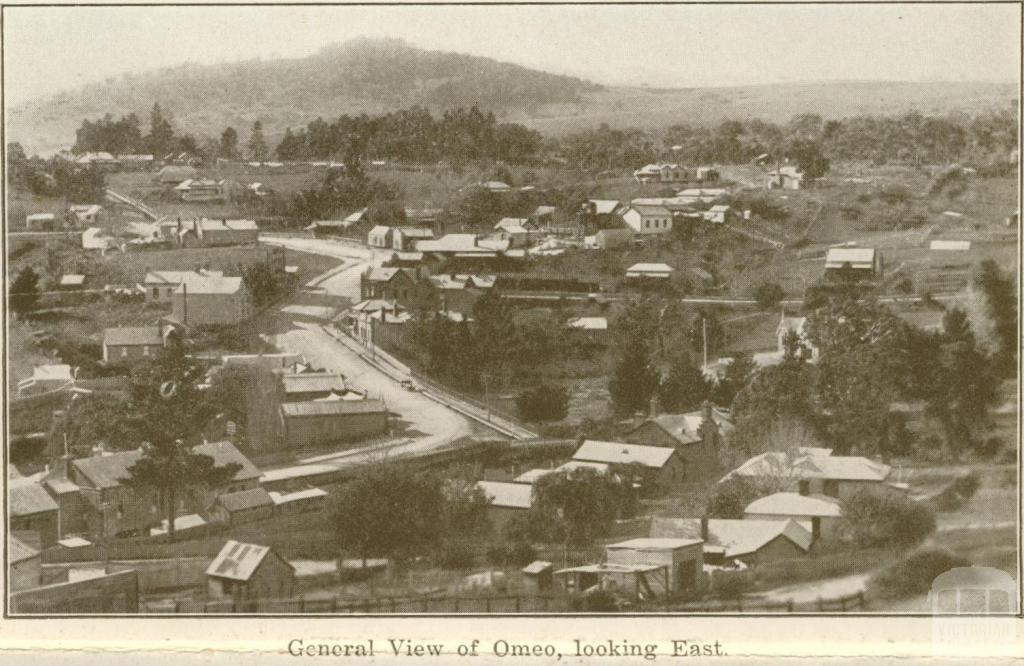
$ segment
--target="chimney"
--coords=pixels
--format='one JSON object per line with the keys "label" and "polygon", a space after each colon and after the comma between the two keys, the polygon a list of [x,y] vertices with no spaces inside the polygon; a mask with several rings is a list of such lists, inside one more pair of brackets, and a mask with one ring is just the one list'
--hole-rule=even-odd
{"label": "chimney", "polygon": [[810,480],[800,480],[798,483],[798,489],[799,495],[804,496],[808,496],[809,492]]}
{"label": "chimney", "polygon": [[820,537],[820,517],[814,516],[811,520],[811,528],[812,544],[817,541]]}
{"label": "chimney", "polygon": [[380,313],[381,317],[380,318],[382,323],[386,323],[387,321],[387,307],[386,302],[381,308]]}
{"label": "chimney", "polygon": [[702,404],[702,421],[699,427],[699,434],[704,445],[709,446],[716,446],[719,442],[719,430],[717,422],[714,420],[712,402],[705,400]]}
{"label": "chimney", "polygon": [[649,417],[654,418],[658,416],[660,411],[660,407],[657,394],[650,399],[649,406]]}
{"label": "chimney", "polygon": [[700,520],[700,537],[705,543],[708,539],[708,533],[709,519],[705,514]]}

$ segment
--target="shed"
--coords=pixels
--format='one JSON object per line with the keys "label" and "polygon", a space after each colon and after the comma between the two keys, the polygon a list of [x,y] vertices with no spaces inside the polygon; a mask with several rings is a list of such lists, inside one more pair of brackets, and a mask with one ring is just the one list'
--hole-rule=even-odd
{"label": "shed", "polygon": [[280,408],[280,417],[282,421],[284,446],[291,448],[343,441],[353,441],[385,433],[388,428],[388,412],[384,402],[374,399],[350,401],[314,401],[282,404]]}
{"label": "shed", "polygon": [[663,263],[638,263],[629,267],[626,272],[626,277],[634,279],[645,278],[662,279],[666,279],[670,278],[674,270],[671,266]]}
{"label": "shed", "polygon": [[269,547],[228,540],[206,571],[208,596],[213,599],[229,598],[239,602],[288,598],[294,591],[295,569],[291,564]]}
{"label": "shed", "polygon": [[272,517],[275,504],[268,491],[261,487],[257,487],[218,496],[211,510],[211,517],[214,521],[231,525],[235,525],[262,520]]}
{"label": "shed", "polygon": [[51,213],[38,213],[34,214],[30,214],[26,216],[26,229],[30,231],[50,231],[54,230],[58,227],[56,216]]}
{"label": "shed", "polygon": [[522,582],[524,591],[528,593],[536,593],[545,592],[551,589],[553,582],[553,566],[551,562],[542,560],[536,560],[521,570],[522,576]]}
{"label": "shed", "polygon": [[670,594],[694,593],[702,586],[703,558],[703,539],[667,538],[637,538],[605,546],[605,556],[607,564],[632,566],[641,565],[652,565],[666,568],[667,580],[666,591]]}

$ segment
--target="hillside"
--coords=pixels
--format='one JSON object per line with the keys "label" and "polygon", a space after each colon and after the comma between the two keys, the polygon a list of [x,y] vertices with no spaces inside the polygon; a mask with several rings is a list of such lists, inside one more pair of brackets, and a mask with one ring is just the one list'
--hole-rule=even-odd
{"label": "hillside", "polygon": [[73,144],[75,129],[87,118],[136,112],[146,125],[153,102],[158,100],[178,129],[200,136],[216,136],[229,124],[245,135],[253,120],[261,119],[273,143],[287,127],[305,124],[318,116],[332,118],[344,113],[378,113],[421,104],[436,112],[455,106],[477,104],[506,120],[521,122],[548,133],[557,134],[607,123],[613,126],[661,127],[680,122],[700,123],[751,117],[780,121],[799,113],[816,112],[827,118],[864,114],[889,114],[915,109],[925,113],[1004,107],[1017,96],[1014,84],[850,82],[767,85],[742,87],[668,90],[603,86],[572,77],[551,74],[481,57],[419,49],[399,40],[358,40],[326,48],[307,58],[250,61],[212,65],[190,64],[139,74],[129,74],[7,109],[9,138],[22,142],[30,152],[47,152]]}

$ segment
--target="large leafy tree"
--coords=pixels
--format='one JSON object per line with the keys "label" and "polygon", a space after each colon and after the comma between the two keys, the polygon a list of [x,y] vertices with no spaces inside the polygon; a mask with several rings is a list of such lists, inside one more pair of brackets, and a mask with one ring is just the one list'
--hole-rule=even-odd
{"label": "large leafy tree", "polygon": [[677,353],[669,366],[658,387],[657,391],[661,408],[670,413],[680,413],[695,409],[700,406],[709,395],[711,387],[700,368],[694,364],[692,357],[685,353]]}
{"label": "large leafy tree", "polygon": [[39,276],[31,266],[27,266],[20,271],[10,285],[9,290],[9,295],[11,307],[15,314],[21,317],[35,308],[39,298]]}
{"label": "large leafy tree", "polygon": [[635,505],[631,484],[619,475],[602,473],[590,468],[583,467],[577,469],[551,473],[543,476],[534,484],[532,505],[530,511],[531,522],[536,535],[545,539],[575,545],[585,545],[608,533],[614,520],[618,518],[627,517],[628,509]]}
{"label": "large leafy tree", "polygon": [[1018,327],[1017,292],[1012,277],[1004,274],[994,260],[988,259],[981,264],[977,281],[986,298],[989,314],[994,326],[994,332],[999,345],[996,357],[996,366],[1001,368],[1004,375],[1012,375],[1015,369],[1019,344],[1017,334]]}
{"label": "large leafy tree", "polygon": [[218,156],[222,158],[231,160],[238,159],[239,155],[239,137],[237,131],[232,127],[227,127],[221,134],[219,145]]}
{"label": "large leafy tree", "polygon": [[358,477],[341,489],[339,506],[343,508],[335,515],[335,528],[342,544],[364,560],[370,557],[404,557],[438,546],[443,535],[445,520],[445,498],[440,479],[432,475],[414,471],[386,462],[374,462],[367,466]]}
{"label": "large leafy tree", "polygon": [[200,368],[186,356],[180,347],[173,344],[163,350],[153,363],[144,367],[133,376],[128,407],[129,414],[127,423],[143,446],[143,456],[128,470],[130,475],[125,484],[143,490],[156,491],[162,502],[168,524],[168,537],[172,542],[175,536],[174,523],[178,498],[190,488],[220,486],[232,479],[240,467],[234,463],[217,467],[212,457],[197,453],[192,448],[201,441],[202,430],[218,409],[197,386],[202,374]]}

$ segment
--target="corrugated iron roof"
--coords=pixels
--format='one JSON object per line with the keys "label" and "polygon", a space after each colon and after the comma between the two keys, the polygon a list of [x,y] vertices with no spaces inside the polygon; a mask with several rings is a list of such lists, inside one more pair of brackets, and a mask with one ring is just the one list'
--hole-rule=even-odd
{"label": "corrugated iron roof", "polygon": [[8,502],[10,516],[24,516],[51,511],[58,511],[58,505],[41,485],[34,483],[23,483],[9,486]]}
{"label": "corrugated iron roof", "polygon": [[339,416],[356,414],[379,413],[386,413],[387,409],[382,401],[373,399],[350,401],[316,401],[282,404],[281,408],[283,415],[287,418],[296,418],[318,416]]}
{"label": "corrugated iron roof", "polygon": [[674,449],[669,447],[657,447],[606,441],[586,440],[580,447],[573,456],[574,460],[598,462],[613,464],[623,464],[638,463],[647,467],[659,469],[665,465],[674,453]]}
{"label": "corrugated iron roof", "polygon": [[838,500],[824,495],[801,495],[797,493],[785,492],[779,492],[753,501],[745,509],[746,514],[756,514],[786,516],[804,516],[837,517],[841,516],[841,506]]}
{"label": "corrugated iron roof", "polygon": [[483,490],[487,497],[491,499],[491,506],[507,508],[528,509],[532,506],[532,485],[521,483],[514,483],[491,481],[478,481],[477,486]]}
{"label": "corrugated iron roof", "polygon": [[[269,547],[228,540],[205,572],[209,576],[245,581],[249,580],[267,556],[272,551]],[[283,557],[281,561],[291,566]]]}
{"label": "corrugated iron roof", "polygon": [[159,327],[153,326],[149,327],[135,327],[109,328],[104,330],[103,344],[109,346],[124,346],[163,345],[163,340]]}
{"label": "corrugated iron roof", "polygon": [[275,503],[266,489],[259,487],[221,495],[216,500],[218,503],[230,512],[241,511],[256,508],[263,506],[271,506]]}

